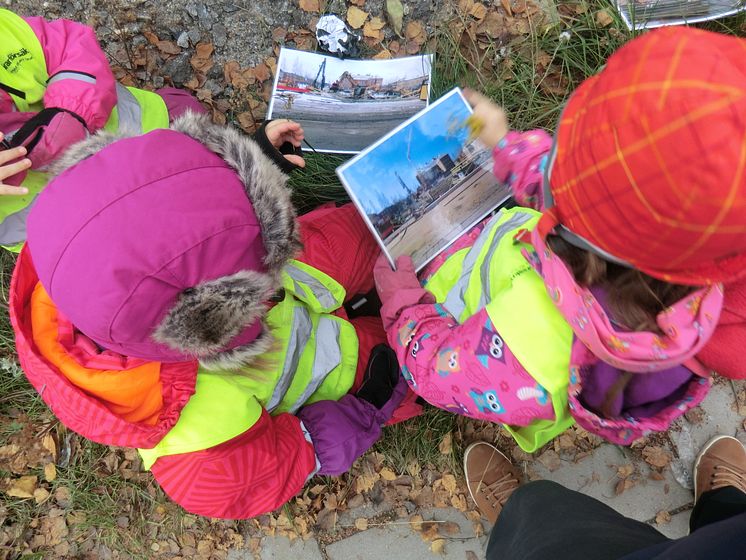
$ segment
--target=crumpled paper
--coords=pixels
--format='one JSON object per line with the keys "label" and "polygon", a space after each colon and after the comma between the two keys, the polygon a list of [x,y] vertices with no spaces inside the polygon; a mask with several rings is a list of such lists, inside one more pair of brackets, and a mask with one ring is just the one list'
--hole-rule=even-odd
{"label": "crumpled paper", "polygon": [[361,39],[360,34],[352,30],[338,17],[334,15],[327,15],[320,18],[316,26],[316,36],[319,46],[326,51],[335,54],[341,58],[358,56],[360,52],[359,44]]}

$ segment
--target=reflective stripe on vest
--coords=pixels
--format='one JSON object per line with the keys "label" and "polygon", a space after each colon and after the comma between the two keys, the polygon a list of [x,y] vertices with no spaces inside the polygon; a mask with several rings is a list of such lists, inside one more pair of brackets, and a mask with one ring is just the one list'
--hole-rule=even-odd
{"label": "reflective stripe on vest", "polygon": [[[286,412],[294,413],[303,405],[322,400],[337,400],[349,391],[354,381],[357,364],[358,341],[353,325],[339,317],[318,313],[312,310],[309,302],[303,301],[287,290],[285,299],[274,306],[267,314],[265,322],[276,341],[276,345],[255,363],[239,372],[211,372],[199,369],[195,393],[184,407],[177,423],[154,449],[140,449],[145,468],[150,468],[160,456],[204,450],[227,441],[248,430],[260,416],[262,405],[274,415]],[[323,300],[341,287],[333,279],[305,264],[292,261],[288,266],[309,274],[310,278],[302,277],[302,290],[309,301],[318,303],[317,296]],[[313,295],[310,286],[318,291]]]}
{"label": "reflective stripe on vest", "polygon": [[292,260],[284,267],[282,276],[283,288],[296,296],[300,300],[305,302],[314,311],[318,313],[327,313],[339,308],[343,304],[346,294],[345,290],[336,280],[306,264],[296,260]]}
{"label": "reflective stripe on vest", "polygon": [[573,424],[567,404],[567,393],[569,381],[569,361],[573,336],[571,328],[559,312],[547,293],[543,281],[526,260],[521,251],[531,247],[514,240],[518,230],[535,228],[540,213],[520,207],[501,211],[486,226],[472,247],[459,250],[447,260],[428,282],[427,287],[444,307],[462,323],[483,309],[487,312],[495,328],[513,354],[537,382],[551,395],[555,419],[538,421],[524,427],[504,426],[514,437],[523,450],[533,452]]}
{"label": "reflective stripe on vest", "polygon": [[287,392],[296,371],[300,363],[301,355],[311,337],[313,324],[308,310],[302,307],[298,306],[292,309],[292,320],[290,324],[290,331],[281,375],[275,386],[272,396],[266,406],[270,412],[277,408]]}
{"label": "reflective stripe on vest", "polygon": [[97,82],[95,77],[84,73],[72,71],[61,71],[49,78],[47,82],[47,86],[60,81],[68,79],[74,80],[81,81],[91,84],[96,84]]}
{"label": "reflective stripe on vest", "polygon": [[45,58],[41,44],[30,26],[19,16],[8,10],[0,8],[0,88],[4,89],[11,97],[18,110],[24,112],[42,110],[41,104],[49,77],[47,73]]}

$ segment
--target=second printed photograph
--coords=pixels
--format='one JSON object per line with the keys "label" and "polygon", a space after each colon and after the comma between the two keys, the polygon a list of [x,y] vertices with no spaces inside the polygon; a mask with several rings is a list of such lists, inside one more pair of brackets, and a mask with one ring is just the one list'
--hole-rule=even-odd
{"label": "second printed photograph", "polygon": [[358,153],[428,105],[432,63],[432,54],[385,60],[342,60],[335,57],[283,48],[280,53],[273,92],[267,118],[285,118],[295,120],[303,126],[308,144],[317,151],[339,153]]}
{"label": "second printed photograph", "polygon": [[455,89],[372,146],[339,168],[336,172],[392,264],[399,255],[410,255],[418,271],[467,230],[507,200],[510,195],[509,186],[499,184],[492,172],[492,154],[479,142],[471,137],[469,126],[470,107],[459,89]]}

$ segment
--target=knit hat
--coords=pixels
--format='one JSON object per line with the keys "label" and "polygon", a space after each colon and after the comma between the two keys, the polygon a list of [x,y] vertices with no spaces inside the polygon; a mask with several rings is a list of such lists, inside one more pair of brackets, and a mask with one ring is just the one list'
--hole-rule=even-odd
{"label": "knit hat", "polygon": [[593,250],[609,260],[627,264],[663,281],[694,285],[731,281],[746,275],[746,40],[691,28],[677,27],[653,31],[632,41],[617,51],[600,74],[585,81],[571,96],[558,127],[555,149],[548,166],[549,210],[538,225],[543,236],[553,230],[575,245]]}
{"label": "knit hat", "polygon": [[274,293],[281,268],[300,248],[295,214],[284,175],[253,141],[233,128],[215,125],[206,117],[188,113],[173,123],[171,130],[157,130],[138,137],[125,138],[102,132],[71,148],[52,172],[60,172],[39,196],[28,218],[28,246],[41,283],[64,316],[102,347],[130,356],[166,362],[199,358],[209,367],[238,367],[269,348],[271,337],[261,322],[268,298]]}

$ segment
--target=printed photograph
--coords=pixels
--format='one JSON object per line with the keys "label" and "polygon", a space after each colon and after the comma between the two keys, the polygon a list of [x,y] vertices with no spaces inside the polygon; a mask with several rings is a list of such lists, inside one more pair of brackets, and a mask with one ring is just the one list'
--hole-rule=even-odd
{"label": "printed photograph", "polygon": [[267,118],[285,118],[297,121],[303,125],[307,142],[317,151],[340,153],[358,153],[428,105],[433,55],[426,55],[384,60],[343,60],[331,56],[282,48],[279,58],[273,92]]}
{"label": "printed photograph", "polygon": [[510,195],[509,187],[499,184],[493,175],[491,154],[477,141],[471,141],[467,122],[472,110],[457,88],[337,170],[342,182],[392,263],[401,255],[411,255],[417,270],[421,268],[462,234],[503,203]]}

